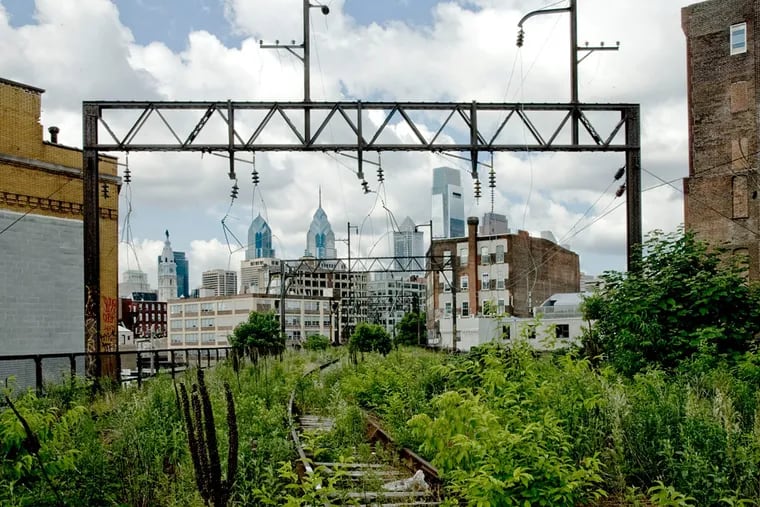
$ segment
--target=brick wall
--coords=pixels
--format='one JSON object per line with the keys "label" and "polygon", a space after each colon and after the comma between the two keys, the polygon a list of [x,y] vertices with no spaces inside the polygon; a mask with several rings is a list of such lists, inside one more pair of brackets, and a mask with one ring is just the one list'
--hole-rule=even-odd
{"label": "brick wall", "polygon": [[[28,224],[65,223],[74,220],[79,228],[79,240],[76,252],[81,267],[83,257],[82,246],[82,213],[83,189],[81,176],[82,158],[81,150],[43,141],[43,128],[39,122],[42,90],[0,79],[0,209],[7,216],[17,213],[30,213],[0,237],[0,244],[19,230],[28,231]],[[117,337],[118,233],[118,184],[116,158],[103,156],[100,163],[101,183],[108,187],[109,198],[100,197],[101,305],[101,334],[105,345],[115,347]],[[34,294],[52,291],[50,285],[41,282],[36,273],[37,266],[23,261],[19,277],[29,280],[29,292],[25,296],[32,305],[41,297]],[[65,290],[78,293],[79,306],[77,313],[81,326],[77,351],[84,351],[83,310],[83,275],[80,268],[78,275],[66,279],[72,285]],[[49,248],[40,250],[40,255],[49,255],[42,263],[55,267],[58,250],[54,243]],[[0,307],[4,307],[14,296],[5,288],[11,286],[4,283],[0,287]],[[11,329],[4,319],[0,318],[0,344],[5,344]],[[47,313],[34,312],[33,317],[43,323],[53,326],[58,317],[47,322]],[[22,314],[24,309],[13,301],[14,312],[22,312],[13,319],[31,325]],[[18,323],[12,333],[23,333]],[[32,352],[47,352],[34,346]],[[62,291],[62,285],[57,283],[54,290]],[[7,258],[6,249],[1,249],[3,258]],[[33,325],[28,332],[36,330]]]}
{"label": "brick wall", "polygon": [[[755,232],[760,226],[760,204],[758,200],[760,181],[757,162],[758,142],[758,115],[757,76],[759,71],[757,57],[760,46],[755,30],[760,6],[754,0],[711,0],[682,8],[682,26],[687,42],[687,80],[689,107],[689,177],[684,180],[684,207],[685,225],[702,239],[734,249],[746,249],[750,257],[750,277],[760,280],[760,243]],[[730,25],[747,22],[747,53],[730,56],[729,35]]]}
{"label": "brick wall", "polygon": [[520,231],[515,235],[508,235],[509,244],[506,259],[510,266],[508,286],[513,298],[513,315],[520,317],[527,317],[531,315],[531,308],[539,305],[552,294],[580,292],[580,275],[579,258],[577,254],[543,238],[531,237],[527,231]]}

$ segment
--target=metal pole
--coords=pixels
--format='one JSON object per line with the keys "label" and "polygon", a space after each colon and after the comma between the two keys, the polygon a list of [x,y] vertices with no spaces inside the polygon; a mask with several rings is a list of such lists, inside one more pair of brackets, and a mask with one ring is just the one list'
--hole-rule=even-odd
{"label": "metal pole", "polygon": [[[350,329],[350,325],[351,313],[353,302],[353,288],[351,274],[351,226],[350,221],[347,224],[347,245],[348,255],[347,253],[348,264],[347,268],[348,276],[347,284],[348,288],[348,303],[349,301],[348,308],[346,314],[346,326],[347,330]],[[346,340],[350,339],[349,335]]]}
{"label": "metal pole", "polygon": [[[303,0],[303,56],[304,78],[304,102],[307,103],[311,102],[310,93],[310,4],[310,0]],[[304,106],[304,138],[307,145],[311,144],[310,125],[310,107]]]}
{"label": "metal pole", "polygon": [[285,274],[285,261],[281,259],[280,264],[280,270],[281,274],[280,281],[280,329],[283,336],[285,335],[285,295],[285,285],[286,281]]}
{"label": "metal pole", "polygon": [[638,270],[638,261],[641,257],[642,237],[641,190],[641,159],[640,136],[640,107],[636,105],[629,108],[625,111],[626,144],[632,147],[626,150],[626,193],[627,199],[626,203],[627,209],[627,268],[629,272]]}
{"label": "metal pole", "polygon": [[99,201],[98,174],[98,151],[88,147],[98,145],[98,124],[99,106],[86,103],[83,107],[83,218],[84,288],[85,351],[95,353],[87,367],[88,373],[98,379],[102,376],[102,362],[99,354],[101,350],[100,273]]}
{"label": "metal pole", "polygon": [[457,340],[457,300],[456,296],[457,292],[457,276],[456,269],[457,261],[456,252],[452,252],[454,254],[450,257],[452,269],[452,280],[449,282],[451,287],[452,297],[452,352],[456,352],[457,348],[456,342]]}
{"label": "metal pole", "polygon": [[571,90],[571,103],[574,107],[572,114],[572,144],[577,145],[579,141],[579,116],[577,108],[579,102],[578,93],[578,58],[577,35],[577,13],[576,0],[570,0],[569,8],[570,12],[570,54],[571,68],[570,72]]}

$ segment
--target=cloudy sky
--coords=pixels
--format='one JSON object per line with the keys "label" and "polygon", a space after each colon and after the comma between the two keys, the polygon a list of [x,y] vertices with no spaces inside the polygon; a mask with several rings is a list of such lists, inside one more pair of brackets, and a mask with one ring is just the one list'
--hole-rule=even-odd
{"label": "cloudy sky", "polygon": [[[60,142],[81,147],[81,101],[86,100],[301,100],[302,92],[301,62],[285,51],[259,49],[259,39],[301,42],[301,1],[293,0],[0,0],[0,77],[44,88],[42,125],[61,127]],[[255,164],[262,180],[254,194],[248,153],[237,165],[239,198],[231,203],[227,160],[209,155],[132,153],[128,160],[133,182],[119,196],[122,230],[128,222],[131,233],[120,246],[120,270],[140,266],[156,285],[156,260],[167,228],[174,248],[189,254],[192,287],[199,286],[201,271],[214,268],[238,269],[248,224],[260,212],[272,227],[277,256],[295,259],[304,252],[307,231],[322,186],[322,203],[339,240],[347,236],[347,221],[360,227],[352,233],[352,255],[387,255],[391,248],[392,214],[399,223],[408,215],[417,223],[429,222],[432,168],[445,165],[462,169],[466,216],[480,216],[492,206],[483,168],[484,197],[475,202],[467,163],[437,154],[386,154],[382,159],[385,183],[378,184],[372,165],[364,168],[373,193],[362,193],[353,159],[319,153],[258,153]],[[326,0],[329,16],[312,9],[312,100],[378,100],[562,102],[569,101],[568,14],[537,16],[526,22],[525,46],[516,48],[516,23],[524,13],[550,5],[560,8],[568,3],[545,0]],[[688,172],[684,37],[680,25],[680,7],[692,3],[684,0],[579,0],[578,42],[620,44],[620,51],[593,52],[579,67],[580,101],[642,104],[643,230],[672,230],[683,221],[681,181]],[[612,175],[624,162],[623,154],[501,154],[495,155],[496,189],[492,207],[508,217],[510,228],[539,232],[548,229],[580,255],[582,271],[593,274],[625,267],[625,196],[616,199]],[[340,257],[346,255],[346,244],[336,243]]]}

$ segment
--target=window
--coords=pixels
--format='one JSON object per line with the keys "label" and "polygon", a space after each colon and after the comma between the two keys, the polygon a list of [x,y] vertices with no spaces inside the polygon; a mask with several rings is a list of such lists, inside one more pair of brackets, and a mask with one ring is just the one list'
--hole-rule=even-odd
{"label": "window", "polygon": [[497,304],[497,311],[499,315],[503,315],[505,312],[505,300],[503,299],[498,299]]}
{"label": "window", "polygon": [[482,273],[482,285],[481,289],[484,290],[490,290],[489,273]]}
{"label": "window", "polygon": [[481,250],[481,263],[482,265],[486,265],[490,264],[490,256],[488,247],[482,247]]}
{"label": "window", "polygon": [[451,316],[451,312],[452,306],[451,302],[446,302],[445,304],[444,311],[444,315],[445,317],[449,317]]}
{"label": "window", "polygon": [[186,344],[190,344],[197,345],[198,343],[198,334],[196,333],[190,333],[185,336],[185,342]]}
{"label": "window", "polygon": [[469,315],[469,302],[465,301],[462,304],[461,309],[461,313],[462,317],[468,317]]}
{"label": "window", "polygon": [[746,53],[747,49],[747,38],[746,23],[739,23],[730,26],[730,54],[734,55]]}
{"label": "window", "polygon": [[209,313],[214,311],[214,304],[212,303],[202,303],[201,306],[201,312]]}
{"label": "window", "polygon": [[170,322],[170,329],[173,331],[178,331],[182,329],[182,327],[183,321],[179,319],[172,319]]}
{"label": "window", "polygon": [[210,345],[215,343],[215,337],[214,333],[202,333],[201,336],[201,343],[205,345]]}
{"label": "window", "polygon": [[496,248],[495,259],[495,263],[503,263],[505,258],[504,255],[504,246],[502,245],[497,245]]}
{"label": "window", "polygon": [[467,290],[469,286],[469,282],[468,275],[464,275],[460,277],[460,289],[465,290]]}
{"label": "window", "polygon": [[468,248],[466,247],[460,247],[459,249],[460,265],[466,265],[468,262]]}
{"label": "window", "polygon": [[186,319],[185,322],[185,329],[196,329],[198,326],[198,320],[196,319]]}
{"label": "window", "polygon": [[201,319],[201,326],[204,328],[210,327],[214,327],[214,319],[212,318],[205,318]]}
{"label": "window", "polygon": [[499,289],[504,289],[505,285],[505,281],[504,272],[502,271],[498,271],[497,273],[496,288]]}
{"label": "window", "polygon": [[559,339],[564,338],[568,338],[570,337],[569,328],[569,324],[557,324],[555,327],[556,337]]}

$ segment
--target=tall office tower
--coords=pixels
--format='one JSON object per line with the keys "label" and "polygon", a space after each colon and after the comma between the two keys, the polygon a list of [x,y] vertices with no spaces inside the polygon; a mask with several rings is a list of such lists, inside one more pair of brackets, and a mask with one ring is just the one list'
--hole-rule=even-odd
{"label": "tall office tower", "polygon": [[[394,254],[397,269],[407,271],[406,275],[415,274],[420,275],[424,271],[425,261],[419,258],[424,256],[423,232],[416,232],[416,227],[412,219],[407,216],[400,226],[398,231],[393,233],[394,241]],[[406,257],[417,257],[417,259],[402,259]]]}
{"label": "tall office tower", "polygon": [[757,31],[757,21],[760,17],[760,4],[755,0],[710,0],[682,8],[682,26],[686,38],[689,135],[689,175],[684,180],[684,198],[685,226],[700,238],[716,245],[728,246],[730,252],[749,256],[749,279],[760,280],[760,239],[756,232],[760,227],[760,180],[758,174],[758,115],[760,111],[760,90],[757,71],[760,65],[760,38]]}
{"label": "tall office tower", "polygon": [[432,238],[450,238],[465,237],[464,203],[460,176],[460,172],[456,169],[445,167],[438,167],[433,170],[432,203],[432,220],[433,224]]}
{"label": "tall office tower", "polygon": [[176,265],[169,237],[169,231],[165,231],[166,238],[161,256],[158,259],[158,299],[163,302],[177,298],[177,274]]}
{"label": "tall office tower", "polygon": [[189,261],[187,260],[185,252],[175,251],[173,253],[176,266],[177,280],[177,297],[182,298],[188,298],[190,293],[189,284]]}
{"label": "tall office tower", "polygon": [[214,292],[208,295],[221,296],[235,295],[237,292],[237,274],[235,271],[219,269],[215,269],[202,272],[202,288]]}
{"label": "tall office tower", "polygon": [[319,194],[319,206],[314,215],[307,236],[307,242],[306,255],[314,257],[318,259],[333,259],[337,257],[335,246],[335,237],[326,214],[322,208],[321,203],[321,188]]}
{"label": "tall office tower", "polygon": [[479,234],[480,236],[484,236],[502,234],[509,234],[507,217],[505,215],[491,212],[486,212],[483,217],[483,222],[480,227]]}
{"label": "tall office tower", "polygon": [[148,282],[148,274],[140,270],[127,270],[122,273],[122,281],[118,286],[119,298],[131,298],[133,293],[144,293],[150,291],[150,286]]}
{"label": "tall office tower", "polygon": [[272,235],[270,227],[260,214],[252,221],[248,231],[248,238],[245,256],[247,260],[262,258],[275,258],[275,252],[272,246]]}

